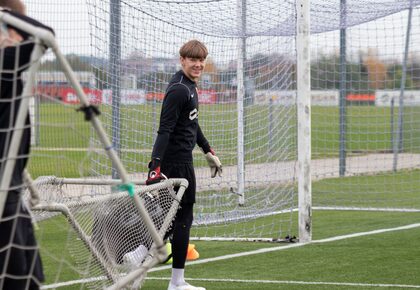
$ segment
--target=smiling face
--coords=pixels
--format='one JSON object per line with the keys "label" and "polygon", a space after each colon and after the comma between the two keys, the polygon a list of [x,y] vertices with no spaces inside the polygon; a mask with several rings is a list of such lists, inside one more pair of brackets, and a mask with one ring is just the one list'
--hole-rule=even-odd
{"label": "smiling face", "polygon": [[198,40],[191,40],[186,43],[180,48],[180,62],[182,66],[182,69],[185,75],[190,79],[195,82],[197,82],[203,71],[205,66],[206,60],[208,53],[206,46]]}
{"label": "smiling face", "polygon": [[203,71],[205,66],[206,62],[205,58],[184,57],[180,56],[180,60],[182,67],[182,69],[184,73],[187,77],[195,82],[197,82]]}

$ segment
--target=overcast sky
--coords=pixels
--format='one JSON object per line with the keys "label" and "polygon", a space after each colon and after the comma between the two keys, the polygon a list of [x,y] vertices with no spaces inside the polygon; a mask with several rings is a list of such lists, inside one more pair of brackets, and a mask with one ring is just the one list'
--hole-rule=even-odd
{"label": "overcast sky", "polygon": [[[27,6],[28,15],[33,17],[50,26],[56,31],[57,39],[62,50],[65,54],[72,53],[98,56],[98,51],[91,47],[91,29],[88,16],[88,8],[85,0],[73,0],[69,1],[59,0],[24,0]],[[352,43],[348,45],[348,49],[359,50],[367,50],[367,47],[381,47],[379,53],[383,55],[402,55],[404,49],[407,18],[400,15],[388,16],[385,21],[376,21],[367,26],[362,27],[360,30],[354,29],[348,33],[348,41]],[[338,49],[339,42],[338,33],[336,32],[313,37],[312,50],[313,57],[325,53],[330,53]],[[415,8],[412,20],[411,44],[410,51],[419,54],[420,40],[420,10]],[[135,41],[127,46],[126,50],[132,50],[136,48],[142,49],[142,41]],[[158,44],[155,50],[157,54],[162,44]],[[157,37],[152,30],[148,37]],[[375,32],[373,36],[366,32]],[[104,5],[108,5],[108,1],[104,1]],[[108,43],[106,38],[102,43]],[[151,29],[163,29],[161,27]],[[263,45],[258,49],[264,49]],[[102,50],[108,50],[105,46]],[[406,11],[403,15],[407,15]],[[394,27],[398,24],[398,28]]]}
{"label": "overcast sky", "polygon": [[55,30],[58,42],[64,54],[73,53],[91,55],[90,42],[90,32],[86,0],[73,0],[69,1],[59,0],[22,0],[26,3],[27,9],[27,15],[36,19],[51,27]]}

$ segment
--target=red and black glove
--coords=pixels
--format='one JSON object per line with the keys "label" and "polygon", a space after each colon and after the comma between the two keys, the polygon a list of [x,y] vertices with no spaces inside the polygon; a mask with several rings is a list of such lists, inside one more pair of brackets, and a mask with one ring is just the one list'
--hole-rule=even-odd
{"label": "red and black glove", "polygon": [[148,166],[149,168],[148,177],[146,181],[146,185],[149,185],[157,183],[163,180],[168,178],[162,173],[161,174],[160,164],[160,160],[158,159],[152,159],[152,161],[150,161]]}

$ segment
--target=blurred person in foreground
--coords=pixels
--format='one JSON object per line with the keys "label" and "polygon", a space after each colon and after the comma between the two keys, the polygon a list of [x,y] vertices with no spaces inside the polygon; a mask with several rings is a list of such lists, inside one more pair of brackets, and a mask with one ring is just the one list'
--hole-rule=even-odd
{"label": "blurred person in foreground", "polygon": [[[13,26],[1,22],[0,37],[1,77],[0,92],[0,180],[4,177],[10,144],[13,134],[19,130],[23,130],[22,137],[12,175],[2,216],[0,220],[0,289],[8,290],[39,289],[44,279],[44,275],[31,217],[21,196],[25,186],[23,177],[30,151],[30,139],[31,131],[29,117],[29,112],[26,113],[25,124],[23,128],[16,128],[16,119],[21,103],[23,87],[22,78],[22,72],[29,67],[31,54],[35,46],[29,34]],[[0,0],[0,8],[2,12],[10,14],[32,25],[53,31],[52,29],[31,18],[26,16],[25,5],[19,0]],[[0,194],[7,194],[3,190]]]}

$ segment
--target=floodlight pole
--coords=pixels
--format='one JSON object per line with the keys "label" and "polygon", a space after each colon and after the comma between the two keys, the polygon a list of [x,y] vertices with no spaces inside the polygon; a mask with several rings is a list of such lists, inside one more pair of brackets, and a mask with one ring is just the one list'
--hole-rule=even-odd
{"label": "floodlight pole", "polygon": [[[120,120],[121,87],[121,4],[120,0],[110,0],[110,34],[109,39],[110,43],[109,48],[109,62],[110,82],[112,101],[112,145],[119,158],[121,153]],[[114,164],[112,166],[112,178],[116,179],[120,178],[117,170]]]}

